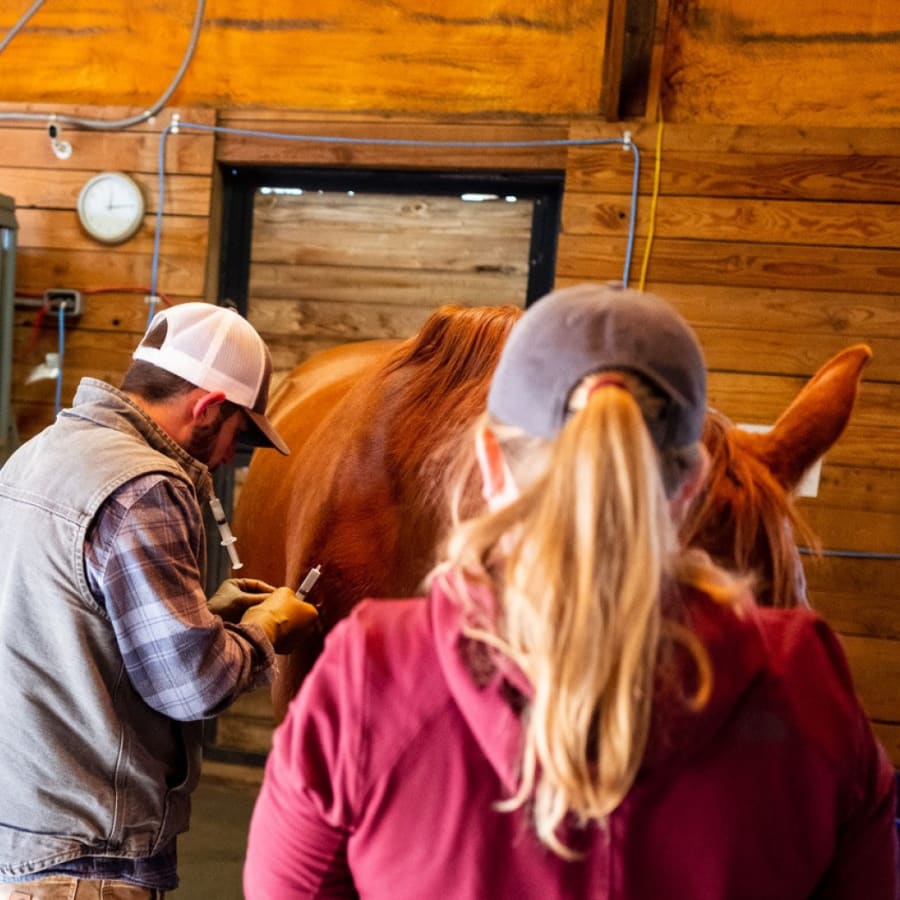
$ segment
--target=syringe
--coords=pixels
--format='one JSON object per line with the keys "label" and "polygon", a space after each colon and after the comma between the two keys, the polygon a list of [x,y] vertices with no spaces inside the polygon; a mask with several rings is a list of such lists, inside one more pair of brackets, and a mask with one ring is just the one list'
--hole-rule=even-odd
{"label": "syringe", "polygon": [[[309,570],[297,590],[295,595],[302,601],[307,602],[308,595],[312,590],[321,575],[321,567],[317,564]],[[323,634],[322,618],[316,617],[315,630],[319,635]],[[322,600],[317,601],[311,601],[316,610],[321,614],[322,608]]]}
{"label": "syringe", "polygon": [[239,558],[234,545],[237,539],[231,532],[222,504],[214,494],[210,499],[210,506],[221,537],[221,545],[225,547],[230,558],[232,569],[240,569],[243,565]]}
{"label": "syringe", "polygon": [[[301,599],[306,600],[306,598],[313,588],[321,575],[321,567],[317,565],[311,568],[300,585],[296,592],[297,596]],[[312,605],[319,609],[322,602],[320,600],[317,604],[314,600]]]}

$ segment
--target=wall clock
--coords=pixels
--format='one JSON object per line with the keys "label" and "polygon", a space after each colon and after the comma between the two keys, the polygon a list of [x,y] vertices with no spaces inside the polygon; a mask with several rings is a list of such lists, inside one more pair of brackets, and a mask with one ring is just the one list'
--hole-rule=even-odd
{"label": "wall clock", "polygon": [[145,208],[144,197],[138,184],[125,173],[108,171],[100,173],[89,179],[82,188],[78,197],[77,210],[80,222],[89,235],[99,241],[109,244],[121,243],[131,237],[142,224]]}

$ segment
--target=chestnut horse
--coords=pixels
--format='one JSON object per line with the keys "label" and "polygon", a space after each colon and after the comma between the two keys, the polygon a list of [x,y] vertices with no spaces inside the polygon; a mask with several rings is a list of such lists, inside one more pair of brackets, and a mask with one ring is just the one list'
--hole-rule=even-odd
{"label": "chestnut horse", "polygon": [[[311,565],[321,564],[322,576],[310,598],[318,604],[324,633],[364,598],[414,596],[431,566],[449,519],[445,472],[472,458],[471,422],[484,408],[489,380],[509,330],[522,311],[515,307],[447,307],[435,311],[417,335],[405,341],[374,341],[351,344],[319,353],[297,367],[279,386],[268,408],[274,423],[293,451],[288,458],[271,453],[254,454],[235,510],[234,525],[246,574],[277,584],[299,585]],[[708,414],[704,437],[713,461],[710,484],[685,526],[684,538],[705,548],[724,565],[754,574],[760,603],[789,605],[806,601],[795,536],[808,539],[790,494],[808,468],[837,440],[849,420],[863,367],[872,353],[860,345],[836,356],[814,376],[768,434],[743,433],[717,412]],[[278,722],[321,649],[321,640],[312,640],[285,660],[273,690],[273,707]],[[470,484],[468,510],[480,504],[480,492]]]}

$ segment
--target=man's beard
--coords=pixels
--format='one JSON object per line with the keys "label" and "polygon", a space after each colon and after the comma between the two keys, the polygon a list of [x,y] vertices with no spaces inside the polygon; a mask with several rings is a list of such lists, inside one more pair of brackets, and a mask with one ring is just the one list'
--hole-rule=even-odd
{"label": "man's beard", "polygon": [[209,465],[222,424],[226,418],[221,408],[219,408],[215,420],[211,423],[204,426],[198,425],[194,426],[191,435],[184,448],[190,455],[205,465]]}

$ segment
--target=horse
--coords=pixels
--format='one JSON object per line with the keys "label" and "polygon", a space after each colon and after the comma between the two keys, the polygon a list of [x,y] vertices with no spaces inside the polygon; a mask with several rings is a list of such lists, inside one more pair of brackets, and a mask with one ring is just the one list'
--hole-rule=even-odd
{"label": "horse", "polygon": [[[444,306],[432,313],[419,332],[407,340],[355,342],[318,353],[296,367],[276,388],[269,407],[272,420],[291,448],[291,456],[254,453],[237,502],[233,524],[247,573],[275,584],[299,585],[310,567],[319,564],[323,575],[309,598],[320,607],[320,634],[284,659],[272,691],[273,712],[278,722],[320,652],[324,635],[363,598],[415,596],[436,560],[439,544],[450,523],[446,472],[465,468],[472,457],[471,423],[484,410],[490,378],[510,329],[523,311],[516,306],[474,307]],[[860,344],[837,355],[818,371],[767,434],[742,432],[720,412],[708,412],[703,439],[711,455],[711,478],[683,525],[683,539],[707,550],[720,564],[754,575],[758,602],[777,606],[807,602],[796,537],[811,538],[790,496],[805,472],[837,440],[849,421],[862,371],[872,352]],[[463,494],[462,515],[477,511],[482,499],[473,480]]]}
{"label": "horse", "polygon": [[797,547],[798,540],[817,553],[819,541],[795,506],[795,491],[811,467],[836,443],[846,428],[857,398],[862,372],[873,355],[867,344],[856,344],[835,354],[816,371],[767,433],[744,431],[719,411],[707,411],[702,439],[710,455],[710,470],[703,491],[691,508],[681,530],[682,542],[703,548],[720,566],[753,574],[756,601],[765,606],[791,606],[806,601],[806,580]]}

